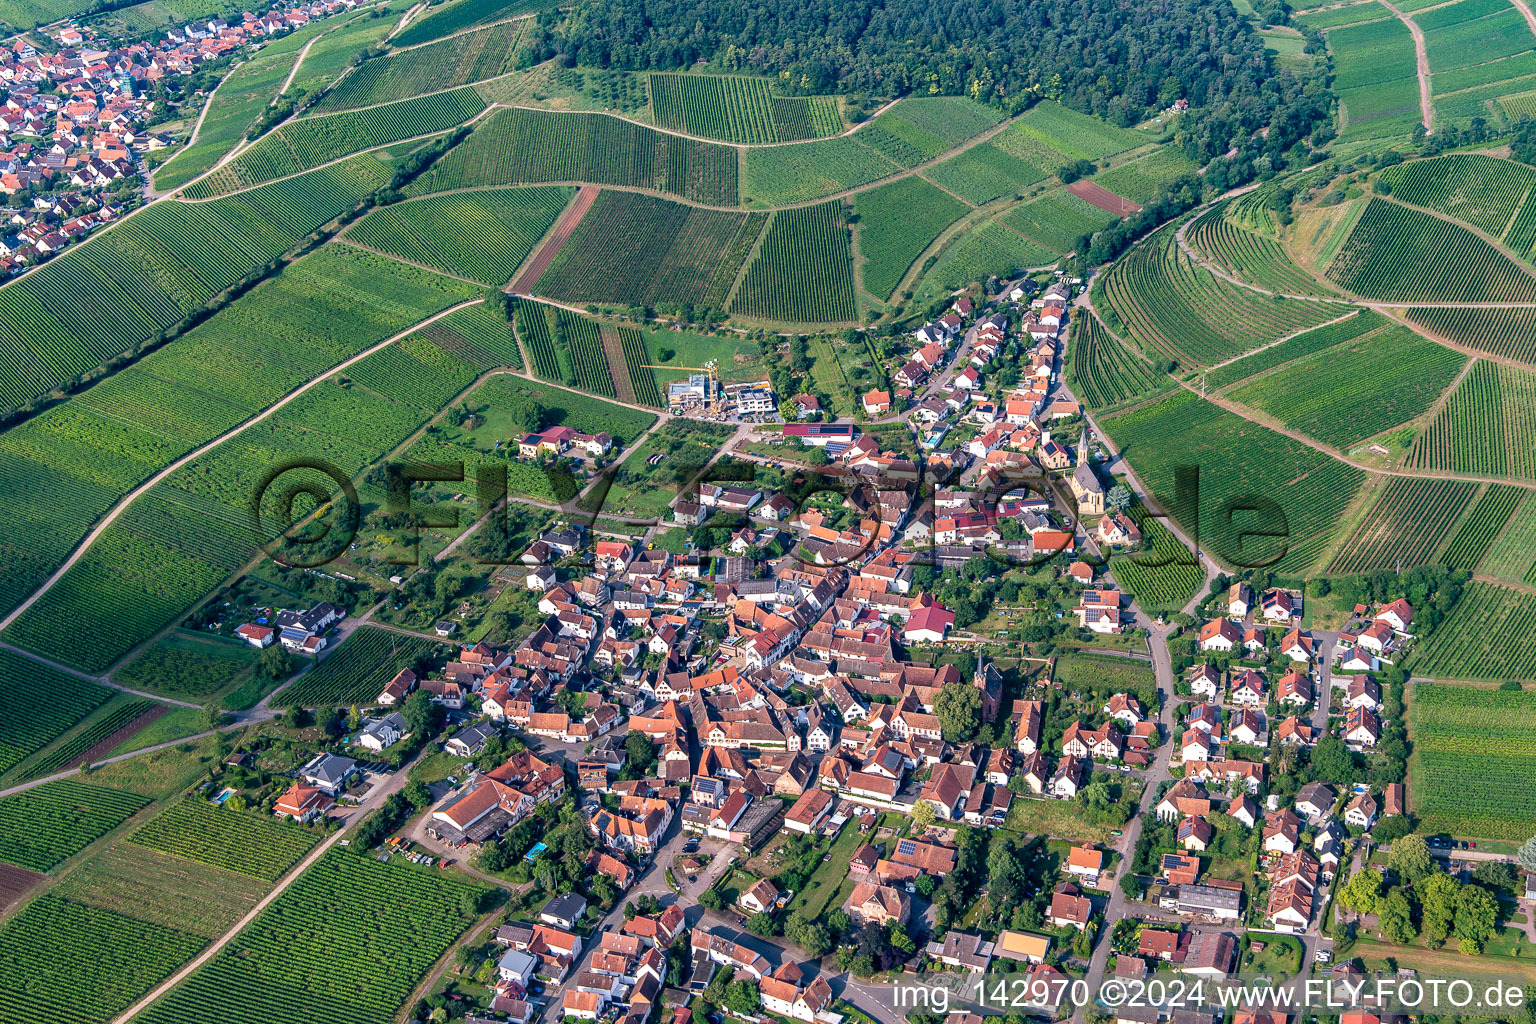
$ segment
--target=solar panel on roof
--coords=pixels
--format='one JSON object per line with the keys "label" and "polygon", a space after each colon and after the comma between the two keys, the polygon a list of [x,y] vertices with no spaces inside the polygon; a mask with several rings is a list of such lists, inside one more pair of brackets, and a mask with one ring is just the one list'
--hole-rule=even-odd
{"label": "solar panel on roof", "polygon": [[900,839],[897,845],[897,853],[904,855],[914,855],[916,852],[916,846],[914,841],[910,839]]}

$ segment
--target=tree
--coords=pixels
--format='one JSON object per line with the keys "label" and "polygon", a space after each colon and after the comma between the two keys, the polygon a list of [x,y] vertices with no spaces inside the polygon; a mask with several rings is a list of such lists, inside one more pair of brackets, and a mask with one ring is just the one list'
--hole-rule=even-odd
{"label": "tree", "polygon": [[1528,872],[1536,873],[1536,837],[1532,837],[1523,844],[1517,854],[1517,860],[1521,867]]}
{"label": "tree", "polygon": [[942,685],[939,695],[934,698],[934,709],[940,725],[943,738],[950,742],[964,742],[973,739],[981,724],[981,694],[978,688],[966,682],[953,682]]}
{"label": "tree", "polygon": [[757,985],[750,980],[744,979],[729,985],[726,991],[724,1005],[737,1014],[755,1014],[760,1006],[760,994]]}
{"label": "tree", "polygon": [[1468,944],[1474,947],[1471,951],[1473,955],[1481,953],[1483,945],[1493,933],[1497,921],[1498,903],[1493,895],[1480,887],[1473,885],[1464,885],[1458,894],[1454,919],[1454,931],[1460,941],[1461,952],[1468,953]]}
{"label": "tree", "polygon": [[1392,844],[1412,832],[1412,824],[1406,816],[1400,815],[1393,815],[1383,819],[1375,825],[1371,834],[1376,841],[1383,845]]}
{"label": "tree", "polygon": [[625,739],[626,766],[627,773],[638,779],[646,777],[656,761],[657,756],[654,742],[643,732],[631,731]]}
{"label": "tree", "polygon": [[1415,893],[1420,905],[1421,931],[1427,943],[1433,948],[1443,944],[1450,934],[1461,885],[1457,880],[1441,871],[1428,876],[1415,886]]}
{"label": "tree", "polygon": [[777,930],[773,917],[769,914],[760,912],[753,915],[747,920],[747,928],[755,935],[762,937],[768,937],[774,935]]}
{"label": "tree", "polygon": [[287,649],[280,644],[275,643],[261,650],[257,662],[257,671],[268,680],[274,682],[286,679],[293,672],[292,659]]}
{"label": "tree", "polygon": [[1315,779],[1336,783],[1346,783],[1352,781],[1356,773],[1354,756],[1339,737],[1327,734],[1319,740],[1313,749],[1311,756],[1312,773]]}
{"label": "tree", "polygon": [[1375,911],[1378,903],[1382,880],[1381,876],[1375,869],[1367,867],[1355,873],[1348,881],[1337,897],[1338,901],[1347,908],[1362,914],[1368,914]]}
{"label": "tree", "polygon": [[1395,944],[1406,945],[1416,937],[1417,933],[1412,923],[1412,909],[1407,897],[1401,888],[1394,888],[1390,894],[1380,902],[1377,910],[1379,927],[1384,938]]}
{"label": "tree", "polygon": [[1411,834],[1392,842],[1388,860],[1389,869],[1403,882],[1412,885],[1416,884],[1435,870],[1434,861],[1423,835]]}
{"label": "tree", "polygon": [[1129,488],[1121,484],[1116,484],[1111,487],[1106,496],[1106,502],[1109,507],[1122,512],[1132,504],[1133,495]]}
{"label": "tree", "polygon": [[401,714],[410,730],[419,740],[423,740],[435,734],[441,726],[443,711],[442,707],[432,700],[431,695],[423,690],[417,690],[408,697],[401,708]]}
{"label": "tree", "polygon": [[421,780],[410,780],[402,791],[402,795],[410,802],[413,807],[420,809],[427,807],[432,801],[431,791]]}
{"label": "tree", "polygon": [[707,909],[718,911],[724,909],[725,903],[724,899],[718,891],[712,888],[704,891],[699,898],[699,903]]}
{"label": "tree", "polygon": [[1492,890],[1514,890],[1519,882],[1519,874],[1512,863],[1500,861],[1488,861],[1480,864],[1473,872],[1473,880]]}
{"label": "tree", "polygon": [[926,800],[918,800],[914,805],[909,816],[914,826],[921,829],[932,825],[936,817],[935,808]]}

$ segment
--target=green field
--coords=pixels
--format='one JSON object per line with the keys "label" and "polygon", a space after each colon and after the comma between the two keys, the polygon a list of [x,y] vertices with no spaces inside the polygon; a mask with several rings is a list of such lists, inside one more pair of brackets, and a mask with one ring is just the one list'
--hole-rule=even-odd
{"label": "green field", "polygon": [[204,636],[182,631],[178,631],[145,647],[143,652],[116,672],[113,681],[130,688],[182,700],[206,700],[223,690],[251,669],[257,659],[254,649],[244,642]]}
{"label": "green field", "polygon": [[1198,265],[1178,246],[1172,224],[1153,234],[1120,260],[1104,277],[1103,295],[1127,331],[1150,352],[1162,352],[1185,366],[1210,365],[1337,317],[1341,311],[1330,305],[1275,298],[1229,284]]}
{"label": "green field", "polygon": [[776,206],[805,202],[867,184],[898,173],[902,166],[858,141],[865,131],[853,135],[790,145],[750,148],[744,151],[740,201],[748,206]]}
{"label": "green field", "polygon": [[472,89],[465,88],[360,110],[303,118],[287,122],[184,191],[185,197],[193,199],[206,199],[299,173],[354,153],[406,139],[439,133],[468,121],[483,111],[486,105]]}
{"label": "green field", "polygon": [[1066,360],[1066,374],[1074,395],[1089,409],[1098,410],[1117,405],[1134,397],[1154,394],[1173,385],[1170,380],[1112,336],[1092,312],[1085,309],[1076,312],[1071,323]]}
{"label": "green field", "polygon": [[710,139],[738,143],[775,143],[833,135],[843,128],[835,97],[788,97],[772,94],[767,79],[733,76],[658,73],[648,75],[653,117],[658,126]]}
{"label": "green field", "polygon": [[[1317,561],[1365,478],[1365,474],[1284,436],[1225,412],[1184,390],[1148,406],[1105,418],[1100,423],[1163,507],[1188,531],[1197,526],[1202,549],[1220,559],[1252,566],[1271,564],[1275,572],[1301,572]],[[1183,466],[1198,474],[1198,509],[1190,508],[1192,480],[1181,496],[1174,483]],[[1261,497],[1274,505],[1257,504]]]}
{"label": "green field", "polygon": [[431,9],[412,23],[391,41],[397,47],[415,46],[457,33],[474,26],[550,7],[546,0],[458,0]]}
{"label": "green field", "polygon": [[1402,572],[1431,562],[1434,553],[1472,501],[1478,489],[1478,484],[1460,481],[1401,477],[1389,478],[1371,507],[1353,533],[1342,545],[1328,567],[1329,574],[1345,575],[1366,574],[1380,570]]}
{"label": "green field", "polygon": [[1292,20],[1292,24],[1314,28],[1320,31],[1344,25],[1349,25],[1392,17],[1390,13],[1373,0],[1365,0],[1362,2],[1331,9],[1310,11],[1296,15]]}
{"label": "green field", "polygon": [[1536,300],[1536,277],[1463,227],[1386,200],[1371,199],[1326,271],[1329,279],[1363,298],[1387,301],[1482,301],[1527,302]]}
{"label": "green field", "polygon": [[1424,34],[1426,51],[1432,72],[1439,73],[1530,51],[1536,43],[1520,12],[1506,0],[1459,0],[1413,15]]}
{"label": "green field", "polygon": [[1047,99],[1036,104],[1026,113],[993,139],[999,147],[1050,173],[1065,165],[1084,159],[1095,161],[1147,144],[1148,138],[1131,130],[1120,128]]}
{"label": "green field", "polygon": [[1309,355],[1331,349],[1387,326],[1390,321],[1372,310],[1361,309],[1336,323],[1327,324],[1296,335],[1284,341],[1240,358],[1214,369],[1204,375],[1206,386],[1214,391]]}
{"label": "green field", "polygon": [[70,901],[155,925],[186,931],[209,940],[218,938],[265,895],[271,886],[254,878],[125,843],[116,843],[69,873],[50,891]]}
{"label": "green field", "polygon": [[656,422],[657,417],[651,414],[562,389],[540,385],[519,377],[499,376],[488,380],[465,397],[465,404],[482,415],[483,422],[455,438],[487,451],[493,450],[496,440],[516,439],[511,413],[526,402],[537,403],[541,411],[540,429],[561,425],[586,434],[608,433],[619,447],[627,447]]}
{"label": "green field", "polygon": [[1326,35],[1335,66],[1334,90],[1339,98],[1340,139],[1344,141],[1385,138],[1409,133],[1421,121],[1420,100],[1415,48],[1409,28],[1393,16],[1384,19],[1329,29]]}
{"label": "green field", "polygon": [[1046,177],[1045,172],[990,143],[982,143],[965,150],[929,169],[925,175],[935,183],[974,204],[981,205],[1006,195],[1017,194]]}
{"label": "green field", "polygon": [[514,53],[522,27],[521,22],[508,22],[439,42],[374,58],[356,67],[327,92],[314,109],[316,113],[329,113],[410,98],[488,79],[512,70]]}
{"label": "green field", "polygon": [[[600,509],[606,513],[636,516],[662,516],[683,487],[691,483],[718,453],[722,444],[729,436],[729,428],[721,425],[674,417],[662,425],[643,443],[633,449],[621,464]],[[583,499],[597,501],[594,492],[589,492]],[[660,459],[651,465],[651,458],[659,455]]]}
{"label": "green field", "polygon": [[690,303],[704,307],[713,295],[723,301],[762,227],[761,214],[749,225],[749,215],[694,207],[632,192],[604,190],[534,286],[537,294],[577,303],[596,302],[618,304]]}
{"label": "green field", "polygon": [[653,189],[710,205],[733,206],[737,203],[738,151],[728,146],[682,138],[604,114],[502,109],[482,120],[465,141],[441,158],[406,190],[412,195],[461,188],[543,182],[583,182]]}
{"label": "green field", "polygon": [[129,818],[150,801],[136,795],[64,778],[0,799],[0,861],[44,873],[73,856]]}
{"label": "green field", "polygon": [[1011,277],[1028,268],[1052,266],[1059,260],[1059,253],[1045,248],[1011,231],[996,221],[984,221],[948,242],[929,271],[921,279],[922,297],[927,298],[959,288],[974,282],[981,282],[992,276]]}
{"label": "green field", "polygon": [[967,210],[966,206],[919,177],[912,176],[858,194],[855,200],[859,253],[863,260],[861,275],[864,291],[882,302],[890,297],[910,266],[944,229]]}
{"label": "green field", "polygon": [[1118,195],[1140,204],[1150,203],[1161,188],[1179,178],[1192,175],[1199,169],[1198,165],[1187,157],[1176,146],[1169,145],[1160,148],[1147,155],[1095,175],[1092,181]]}
{"label": "green field", "polygon": [[1522,490],[1524,497],[1500,533],[1496,535],[1476,569],[1480,574],[1508,582],[1535,585],[1536,575],[1536,492]]}
{"label": "green field", "polygon": [[1090,204],[1073,194],[1063,189],[1045,193],[1039,198],[1013,208],[1000,218],[1002,223],[1046,248],[1062,254],[1075,250],[1080,239],[1107,225],[1114,219],[1113,215]]}
{"label": "green field", "polygon": [[1407,461],[1408,465],[1420,468],[1536,479],[1536,373],[1479,360],[1450,396],[1449,400],[1414,442]]}
{"label": "green field", "polygon": [[345,238],[385,254],[495,287],[505,286],[558,216],[575,191],[567,187],[543,186],[430,196],[377,209],[347,229]]}
{"label": "green field", "polygon": [[185,931],[141,921],[65,900],[45,892],[0,926],[0,1020],[7,1024],[35,1024],[42,1021],[69,1021],[81,1024],[105,1024],[129,1007],[204,946],[204,939]]}
{"label": "green field", "polygon": [[434,652],[438,645],[423,638],[406,637],[369,626],[360,626],[345,642],[322,659],[316,667],[279,694],[274,702],[279,706],[314,706],[325,704],[370,703],[399,671]]}
{"label": "green field", "polygon": [[777,211],[768,224],[759,253],[748,267],[732,306],[732,313],[788,322],[832,322],[853,320],[856,315],[850,259],[849,231],[841,202]]}
{"label": "green field", "polygon": [[392,861],[386,864],[354,853],[332,851],[307,871],[209,963],[152,1005],[141,1017],[148,1024],[181,1024],[215,1015],[226,1024],[283,1024],[320,1018],[340,1024],[376,1024],[397,1014],[418,981],[474,919],[485,893],[453,876]]}
{"label": "green field", "polygon": [[1469,582],[1459,602],[1428,638],[1414,652],[1408,667],[1417,675],[1438,679],[1476,680],[1536,680],[1536,595],[1487,583]]}
{"label": "green field", "polygon": [[24,759],[45,747],[84,719],[114,696],[114,691],[46,667],[8,651],[0,650],[0,774],[4,774]]}
{"label": "green field", "polygon": [[1422,833],[1444,831],[1459,836],[1524,841],[1536,828],[1536,798],[1519,782],[1533,771],[1531,740],[1536,733],[1536,694],[1420,682],[1413,687],[1408,711],[1413,750],[1408,787]]}
{"label": "green field", "polygon": [[190,798],[173,805],[132,835],[130,843],[269,882],[277,882],[317,841],[318,835],[300,826],[245,812],[225,809],[204,799]]}
{"label": "green field", "polygon": [[123,695],[111,699],[94,715],[56,744],[25,765],[21,777],[28,780],[47,777],[100,757],[165,713],[168,706],[152,700]]}
{"label": "green field", "polygon": [[1435,307],[1408,309],[1405,315],[1412,322],[1445,339],[1480,352],[1524,362],[1536,370],[1536,308],[1463,308]]}
{"label": "green field", "polygon": [[[1392,325],[1287,364],[1285,370],[1230,393],[1232,399],[1268,413],[1291,427],[1346,451],[1367,439],[1426,413],[1466,365],[1467,356],[1416,335],[1406,327]],[[1299,379],[1310,382],[1308,387],[1297,387]]]}

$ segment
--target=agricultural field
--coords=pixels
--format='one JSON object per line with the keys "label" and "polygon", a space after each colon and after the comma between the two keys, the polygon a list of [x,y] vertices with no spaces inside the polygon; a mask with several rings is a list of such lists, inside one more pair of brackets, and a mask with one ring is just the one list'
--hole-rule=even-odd
{"label": "agricultural field", "polygon": [[930,97],[906,97],[894,107],[859,128],[853,137],[900,165],[910,167],[939,156],[969,139],[997,125],[1003,117],[995,108],[962,97]]}
{"label": "agricultural field", "polygon": [[354,153],[411,138],[433,135],[464,123],[482,112],[486,106],[473,89],[465,88],[355,111],[307,117],[285,123],[214,172],[185,189],[183,195],[191,199],[207,199],[306,171]]}
{"label": "agricultural field", "polygon": [[524,366],[510,320],[498,310],[493,310],[482,304],[457,310],[422,329],[419,334],[481,372],[506,367],[522,370]]}
{"label": "agricultural field", "polygon": [[928,169],[924,174],[933,182],[973,204],[981,205],[1003,196],[1017,194],[1046,178],[1046,172],[990,143],[982,143],[971,147]]}
{"label": "agricultural field", "polygon": [[1512,679],[1529,681],[1536,678],[1536,595],[1474,580],[1468,584],[1456,606],[1411,656],[1408,667],[1414,675],[1438,679],[1502,681]]}
{"label": "agricultural field", "polygon": [[[1478,568],[1479,564],[1511,519],[1516,509],[1529,492],[1517,487],[1485,483],[1476,502],[1471,508],[1458,530],[1437,560],[1452,568],[1470,572]],[[1526,556],[1531,563],[1536,564],[1536,549]]]}
{"label": "agricultural field", "polygon": [[1138,552],[1113,556],[1110,560],[1110,570],[1121,587],[1133,596],[1139,606],[1152,613],[1180,611],[1205,583],[1205,571],[1195,556],[1174,534],[1155,518],[1142,516],[1143,542]]}
{"label": "agricultural field", "polygon": [[1286,340],[1219,366],[1204,374],[1205,385],[1213,392],[1306,356],[1327,350],[1370,334],[1387,326],[1391,322],[1373,310],[1360,309],[1333,323],[1329,323],[1295,335]]}
{"label": "agricultural field", "polygon": [[445,874],[391,861],[382,863],[362,854],[332,851],[318,861],[206,965],[151,1006],[141,1017],[148,1024],[176,1024],[205,1019],[211,1009],[225,1024],[289,1024],[321,1018],[341,1024],[376,1024],[397,1014],[420,978],[476,917],[486,892]]}
{"label": "agricultural field", "polygon": [[911,265],[947,226],[966,212],[967,206],[917,176],[911,176],[858,194],[855,199],[859,253],[862,258],[861,277],[864,291],[882,302],[890,297]]}
{"label": "agricultural field", "polygon": [[0,799],[0,861],[44,873],[73,856],[121,824],[150,802],[133,794],[64,778]]}
{"label": "agricultural field", "polygon": [[574,195],[574,188],[553,186],[535,186],[522,188],[427,196],[376,209],[347,229],[346,239],[390,256],[497,287],[507,284]]}
{"label": "agricultural field", "polygon": [[1458,521],[1478,490],[1478,485],[1468,482],[1427,478],[1392,477],[1387,479],[1376,500],[1352,535],[1343,543],[1328,567],[1328,573],[1338,575],[1368,574],[1380,570],[1402,572],[1431,562],[1433,554]]}
{"label": "agricultural field", "polygon": [[295,245],[301,238],[389,182],[389,170],[373,156],[365,156],[215,202],[203,203],[160,202],[134,215],[0,289],[0,404],[15,405],[37,397],[173,325],[213,296]]}
{"label": "agricultural field", "polygon": [[[1188,532],[1196,526],[1203,549],[1226,563],[1270,564],[1276,573],[1302,572],[1318,560],[1365,479],[1365,473],[1274,432],[1226,412],[1188,392],[1180,390],[1154,404],[1104,418],[1101,423],[1156,498]],[[1175,476],[1186,466],[1199,474],[1199,509],[1179,504],[1192,495],[1178,493]],[[1276,509],[1231,518],[1226,508],[1247,508],[1259,496],[1275,503]],[[1260,531],[1274,531],[1275,537],[1258,536]]]}
{"label": "agricultural field", "polygon": [[666,403],[659,389],[642,332],[636,328],[625,326],[617,328],[620,348],[631,393],[635,402],[655,408],[666,408]]}
{"label": "agricultural field", "polygon": [[1224,216],[1224,208],[1217,207],[1191,221],[1185,239],[1193,249],[1230,272],[1233,276],[1265,289],[1291,295],[1318,296],[1337,296],[1336,290],[1317,280],[1300,268],[1276,239],[1241,226]]}
{"label": "agricultural field", "polygon": [[274,705],[284,707],[363,703],[371,701],[398,672],[435,653],[439,645],[423,638],[406,637],[369,626],[360,626],[340,646],[319,661],[315,667],[274,698]]}
{"label": "agricultural field", "polygon": [[1415,468],[1449,470],[1455,472],[1536,479],[1536,373],[1478,360],[1452,394],[1446,404],[1414,442],[1406,463]]}
{"label": "agricultural field", "polygon": [[1092,312],[1082,309],[1077,312],[1070,327],[1066,359],[1066,376],[1074,395],[1090,410],[1100,410],[1122,403],[1134,397],[1154,394],[1172,386],[1172,381],[1113,337]]}
{"label": "agricultural field", "polygon": [[24,765],[21,776],[28,780],[49,776],[100,758],[166,713],[170,706],[156,701],[120,695],[107,703],[92,717],[40,756]]}
{"label": "agricultural field", "polygon": [[0,650],[0,775],[4,774],[26,758],[42,749],[87,717],[114,696],[115,691],[62,673],[8,651]]}
{"label": "agricultural field", "polygon": [[710,360],[716,360],[723,379],[728,382],[761,379],[766,371],[756,343],[732,332],[709,335],[657,327],[640,327],[639,331],[646,347],[647,362],[663,367],[653,371],[661,382],[684,379],[688,374],[688,367],[700,367]]}
{"label": "agricultural field", "polygon": [[1335,66],[1334,90],[1339,98],[1339,138],[1345,142],[1407,134],[1422,120],[1415,48],[1409,28],[1393,16],[1380,20],[1332,28],[1325,33]]}
{"label": "agricultural field", "polygon": [[1104,227],[1114,219],[1114,215],[1100,209],[1064,189],[1049,191],[1037,199],[1014,207],[1000,218],[1001,223],[1048,249],[1061,253],[1074,252],[1080,239]]}
{"label": "agricultural field", "polygon": [[1160,148],[1147,155],[1095,175],[1093,182],[1118,195],[1140,204],[1147,204],[1154,198],[1162,187],[1182,177],[1194,174],[1199,169],[1198,165],[1186,157],[1177,146],[1169,145]]}
{"label": "agricultural field", "polygon": [[1536,585],[1536,492],[1524,491],[1524,499],[1488,547],[1486,555],[1476,567],[1479,573],[1494,579],[1519,584]]}
{"label": "agricultural field", "polygon": [[1173,225],[1167,225],[1140,243],[1104,276],[1103,293],[1107,304],[1131,336],[1151,352],[1161,352],[1185,366],[1210,365],[1337,317],[1337,307],[1268,296],[1226,283],[1201,267],[1177,246]]}
{"label": "agricultural field", "polygon": [[1409,309],[1404,313],[1411,322],[1449,341],[1490,355],[1512,359],[1529,364],[1536,370],[1536,308],[1463,308],[1431,307]]}
{"label": "agricultural field", "polygon": [[1284,370],[1230,393],[1230,398],[1270,414],[1289,426],[1345,451],[1369,438],[1425,414],[1468,363],[1465,355],[1423,338],[1403,326],[1393,325],[1288,364]]}
{"label": "agricultural field", "polygon": [[1424,160],[1409,161],[1383,170],[1378,178],[1390,186],[1392,197],[1406,203],[1435,210],[1471,225],[1496,238],[1503,238],[1526,194],[1536,183],[1536,170],[1527,165],[1478,153],[1455,153]]}
{"label": "agricultural field", "polygon": [[1292,24],[1308,27],[1323,31],[1345,25],[1349,25],[1391,17],[1390,13],[1373,0],[1366,1],[1336,8],[1324,9],[1299,13],[1292,19]]}
{"label": "agricultural field", "polygon": [[854,320],[856,314],[849,250],[849,232],[842,203],[836,201],[813,206],[777,211],[768,224],[759,253],[748,267],[732,305],[732,312],[751,317],[790,322],[833,322]]}
{"label": "agricultural field", "polygon": [[1349,291],[1364,298],[1385,301],[1486,301],[1523,302],[1536,301],[1536,277],[1463,227],[1383,199],[1372,198],[1327,269],[1327,277]]}
{"label": "agricultural field", "polygon": [[304,827],[245,812],[226,809],[206,800],[194,797],[174,804],[132,835],[129,841],[133,844],[237,873],[266,882],[275,883],[316,844],[318,836]]}
{"label": "agricultural field", "polygon": [[653,119],[658,126],[724,142],[754,144],[783,142],[834,135],[843,129],[836,96],[786,97],[773,94],[766,78],[654,72],[648,76]]}
{"label": "agricultural field", "polygon": [[432,8],[423,16],[414,21],[390,41],[397,47],[415,46],[448,36],[478,25],[537,11],[550,5],[545,0],[460,0]]}
{"label": "agricultural field", "polygon": [[180,930],[133,919],[43,893],[0,927],[0,1021],[4,1024],[35,1024],[42,1021],[70,1021],[76,1024],[106,1024],[203,948],[204,938]]}
{"label": "agricultural field", "polygon": [[67,874],[51,891],[69,901],[147,923],[189,932],[209,940],[219,937],[269,891],[270,884],[233,872],[119,841]]}
{"label": "agricultural field", "polygon": [[1536,47],[1536,42],[1519,11],[1506,0],[1459,0],[1412,15],[1422,31],[1431,71],[1436,74],[1519,54]]}
{"label": "agricultural field", "polygon": [[482,121],[469,136],[412,183],[406,191],[410,196],[462,188],[544,182],[583,182],[653,189],[707,205],[736,206],[738,199],[738,151],[732,147],[683,138],[602,114],[513,109],[500,109]]}
{"label": "agricultural field", "polygon": [[1536,827],[1536,798],[1520,782],[1533,770],[1531,738],[1536,732],[1536,694],[1423,682],[1414,684],[1407,710],[1414,753],[1409,762],[1412,808],[1424,833],[1445,832],[1458,836],[1524,841]]}
{"label": "agricultural field", "polygon": [[[657,303],[690,303],[704,307],[706,297],[714,293],[723,299],[757,235],[746,230],[749,215],[695,207],[632,192],[604,190],[535,284],[537,294],[573,302],[653,305]],[[740,253],[740,260],[726,259]]]}
{"label": "agricultural field", "polygon": [[1037,103],[1025,114],[991,140],[1002,149],[1050,173],[1065,165],[1084,159],[1095,161],[1148,144],[1148,137],[1047,100]]}
{"label": "agricultural field", "polygon": [[1060,254],[1040,246],[992,220],[980,223],[947,243],[932,267],[921,279],[920,299],[925,301],[973,282],[985,281],[989,276],[1010,277],[1025,269],[1052,266],[1057,262]]}
{"label": "agricultural field", "polygon": [[[389,17],[389,7],[376,8],[370,7],[367,13],[351,18],[315,40],[300,62],[290,89],[312,95],[317,94],[349,69],[360,52],[382,45],[398,21],[398,13],[403,7],[397,9],[395,17]],[[273,46],[281,45],[289,40],[291,35]]]}
{"label": "agricultural field", "polygon": [[761,207],[801,203],[861,186],[898,173],[903,168],[881,153],[861,143],[859,139],[865,132],[861,131],[853,135],[789,145],[750,148],[744,151],[741,184],[742,205]]}
{"label": "agricultural field", "polygon": [[[382,450],[367,421],[313,412],[362,441],[315,431],[280,416],[213,449],[131,504],[65,577],[7,631],[8,638],[99,670],[159,630],[253,556],[249,503],[264,469],[297,458],[321,458],[354,474],[405,437],[393,436]],[[233,425],[303,381],[317,377],[362,347],[402,331],[451,304],[479,296],[480,288],[334,243],[286,268],[178,341],[147,357],[140,365],[163,381],[194,388],[205,405],[210,397],[245,406],[246,412],[225,413]],[[402,431],[426,418],[427,411],[408,412],[413,395],[379,407],[401,413],[393,421]],[[92,645],[55,629],[58,614],[89,626]],[[345,388],[330,388],[338,410],[350,402]],[[381,383],[384,398],[398,398],[390,385]],[[317,484],[329,491],[336,483],[321,476]],[[367,360],[352,371],[367,373]]]}
{"label": "agricultural field", "polygon": [[411,98],[493,78],[512,70],[517,41],[522,31],[522,22],[507,22],[428,45],[396,52],[369,60],[354,68],[331,88],[314,108],[315,113],[323,114]]}
{"label": "agricultural field", "polygon": [[1063,652],[1056,661],[1053,681],[1069,689],[1080,687],[1108,687],[1133,693],[1150,693],[1156,690],[1156,675],[1150,661],[1084,651]]}
{"label": "agricultural field", "polygon": [[620,447],[628,447],[657,420],[652,414],[561,389],[536,384],[524,378],[503,375],[490,378],[465,397],[464,404],[482,417],[483,422],[453,438],[490,452],[496,441],[514,437],[519,429],[511,419],[527,403],[537,404],[539,411],[539,430],[563,425],[585,434],[608,433]]}

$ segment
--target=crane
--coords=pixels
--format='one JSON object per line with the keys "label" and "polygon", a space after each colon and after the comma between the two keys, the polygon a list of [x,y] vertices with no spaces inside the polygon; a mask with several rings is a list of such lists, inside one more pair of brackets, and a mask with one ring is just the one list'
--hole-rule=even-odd
{"label": "crane", "polygon": [[680,370],[707,374],[708,379],[705,407],[713,407],[718,400],[723,396],[723,388],[718,367],[718,360],[712,359],[705,362],[702,367],[693,367],[673,365],[651,364],[642,364],[642,368]]}

